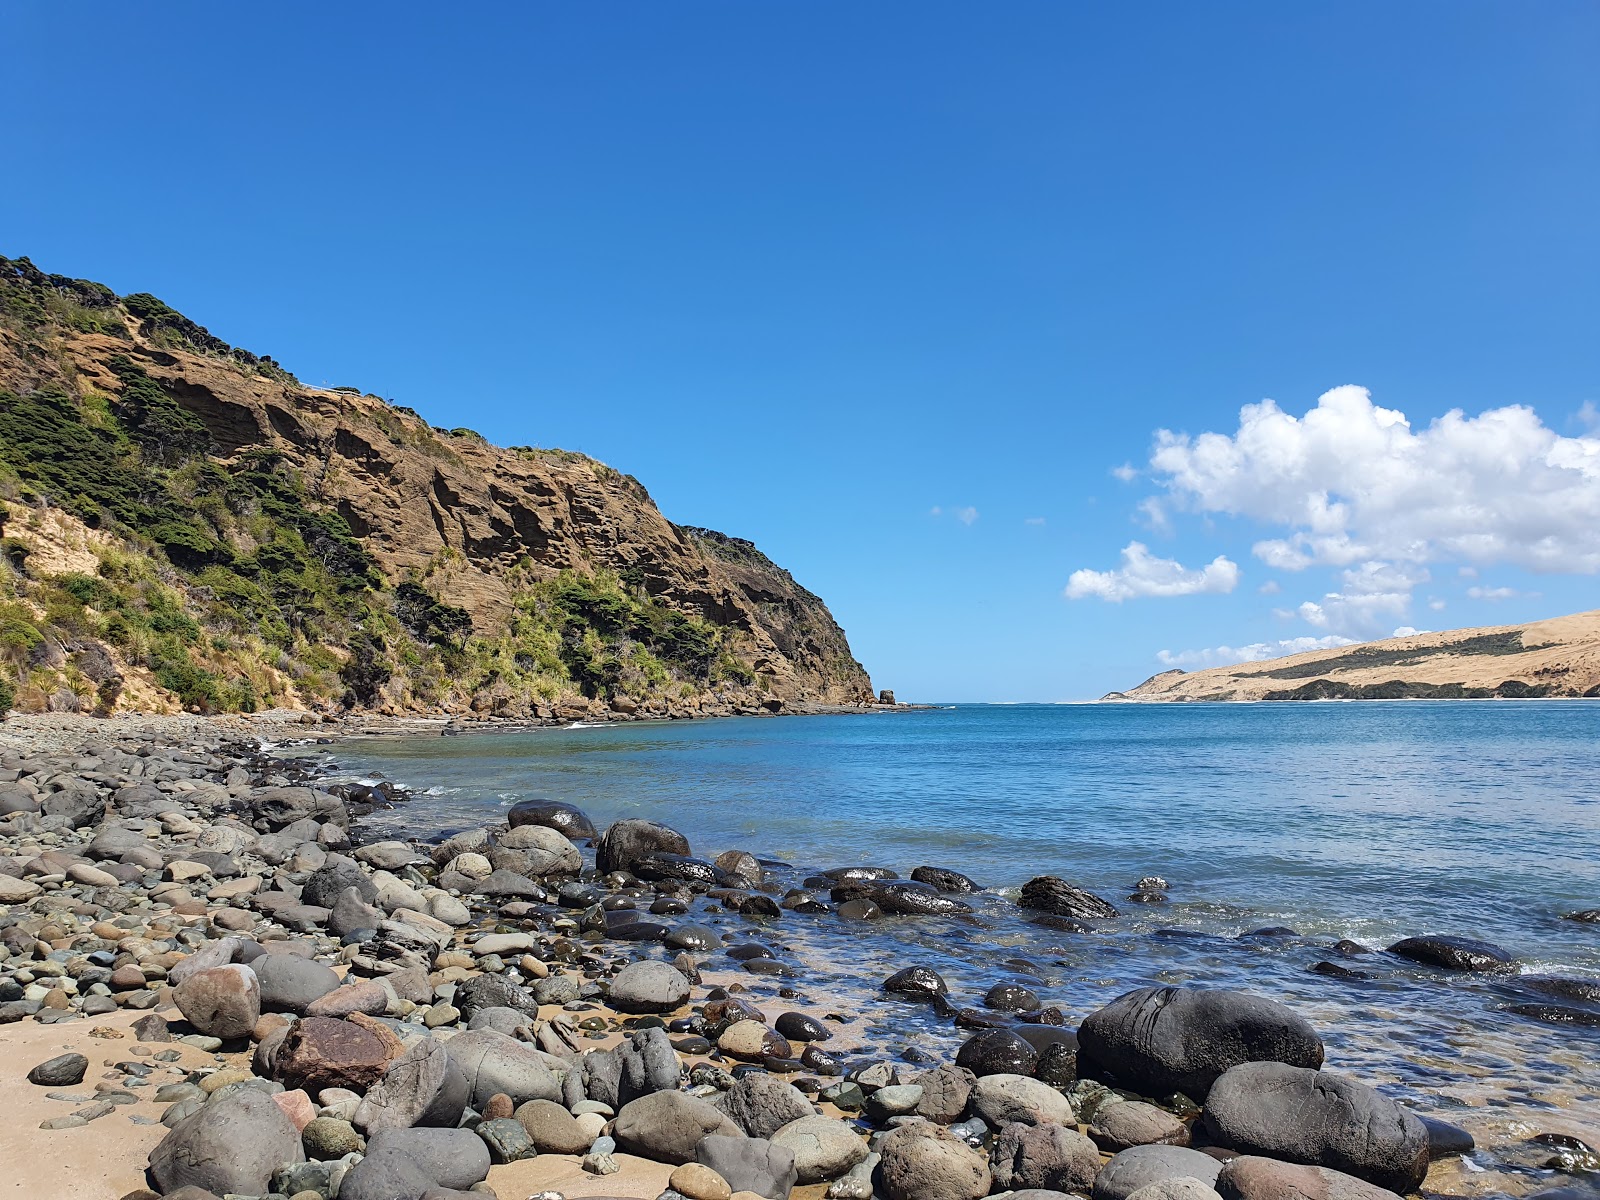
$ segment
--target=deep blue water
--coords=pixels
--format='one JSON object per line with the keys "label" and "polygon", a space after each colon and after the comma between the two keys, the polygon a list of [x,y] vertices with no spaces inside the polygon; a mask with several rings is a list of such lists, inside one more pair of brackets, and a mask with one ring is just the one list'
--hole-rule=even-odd
{"label": "deep blue water", "polygon": [[[1073,1021],[1127,988],[1159,982],[1243,986],[1289,1002],[1320,1027],[1333,1065],[1471,1126],[1556,1106],[1574,1113],[1600,1105],[1600,1030],[1549,1025],[1503,1011],[1504,1004],[1534,999],[1519,982],[1447,974],[1378,954],[1348,961],[1368,978],[1342,981],[1309,971],[1341,936],[1380,949],[1406,934],[1453,933],[1489,939],[1516,953],[1524,971],[1600,976],[1600,927],[1560,919],[1574,909],[1600,907],[1600,702],[1502,701],[1246,705],[967,706],[915,713],[645,724],[447,737],[424,735],[343,743],[328,755],[350,777],[384,775],[423,793],[368,823],[375,835],[425,838],[496,820],[517,799],[541,796],[573,802],[601,825],[624,816],[645,816],[680,829],[704,858],[735,847],[795,864],[775,881],[788,888],[818,868],[855,864],[956,867],[988,887],[971,918],[894,918],[865,925],[791,914],[769,926],[699,908],[692,918],[766,940],[795,965],[813,1003],[851,1004],[866,1014],[880,1049],[948,1054],[964,1035],[927,1013],[884,1000],[877,983],[911,961],[936,966],[963,1004],[1000,979],[1027,977]],[[1057,874],[1117,902],[1125,915],[1092,934],[1059,934],[1027,923],[1008,890],[1041,873]],[[1134,880],[1152,873],[1170,882],[1168,905],[1126,904]],[[1264,926],[1291,926],[1300,936],[1266,939],[1247,935]],[[780,981],[749,978],[756,994]]]}

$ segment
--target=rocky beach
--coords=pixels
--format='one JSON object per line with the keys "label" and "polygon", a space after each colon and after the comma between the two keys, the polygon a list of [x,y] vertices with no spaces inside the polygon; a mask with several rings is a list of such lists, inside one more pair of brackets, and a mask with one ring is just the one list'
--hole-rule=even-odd
{"label": "rocky beach", "polygon": [[[599,828],[560,800],[519,802],[498,823],[413,841],[365,836],[363,822],[405,820],[404,781],[340,782],[309,756],[284,756],[285,743],[359,731],[268,714],[260,718],[18,718],[0,725],[0,1077],[13,1104],[0,1130],[11,1194],[28,1196],[413,1200],[627,1197],[973,1200],[986,1195],[1104,1200],[1377,1200],[1398,1194],[1581,1196],[1596,1166],[1592,1110],[1537,1104],[1484,1124],[1484,1111],[1430,1111],[1396,1099],[1327,1059],[1339,1038],[1270,992],[1194,986],[1134,988],[1084,1012],[1052,999],[1051,966],[994,947],[972,966],[991,985],[968,996],[918,957],[914,929],[978,927],[996,910],[1069,942],[1123,919],[1121,908],[1161,903],[1165,880],[1140,878],[1127,900],[1109,900],[1047,874],[1004,896],[937,864],[822,869],[811,875],[742,847],[696,847],[685,833],[639,818]],[[1415,936],[1380,955],[1411,970],[1505,980],[1518,969],[1507,951],[1472,939]],[[1529,980],[1528,1016],[1575,1032],[1595,1023],[1592,983]],[[846,961],[837,930],[871,925],[903,962]],[[1330,980],[1367,974],[1378,954],[1354,944],[1328,946],[1315,971]]]}

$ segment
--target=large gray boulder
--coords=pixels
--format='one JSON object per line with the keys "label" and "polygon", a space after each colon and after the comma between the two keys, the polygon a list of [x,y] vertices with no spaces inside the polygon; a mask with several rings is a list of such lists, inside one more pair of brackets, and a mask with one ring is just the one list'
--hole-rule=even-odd
{"label": "large gray boulder", "polygon": [[268,954],[255,959],[250,965],[259,982],[261,1011],[304,1015],[313,1002],[340,986],[340,977],[326,965],[292,954]]}
{"label": "large gray boulder", "polygon": [[1146,1095],[1163,1096],[1176,1091],[1202,1101],[1222,1072],[1244,1062],[1276,1061],[1316,1069],[1323,1061],[1323,1045],[1309,1023],[1282,1005],[1268,999],[1225,989],[1160,987],[1129,992],[1087,1017],[1079,1030],[1078,1069],[1080,1076],[1125,1086]]}
{"label": "large gray boulder", "polygon": [[786,1200],[799,1180],[792,1151],[763,1138],[711,1134],[702,1139],[696,1149],[696,1161],[717,1172],[734,1192],[750,1192],[772,1200]]}
{"label": "large gray boulder", "polygon": [[751,1138],[769,1139],[783,1126],[814,1114],[813,1106],[797,1088],[776,1076],[762,1072],[754,1072],[743,1076],[715,1103]]}
{"label": "large gray boulder", "polygon": [[399,1058],[390,1063],[381,1079],[368,1090],[355,1114],[354,1123],[372,1135],[392,1129],[418,1127],[453,1127],[460,1120],[472,1091],[463,1069],[440,1042],[432,1038],[424,1038],[415,1043]]}
{"label": "large gray boulder", "polygon": [[1402,1193],[1416,1189],[1426,1175],[1429,1159],[1428,1130],[1418,1118],[1391,1099],[1346,1076],[1270,1062],[1254,1062],[1233,1067],[1218,1079],[1206,1101],[1205,1122],[1219,1142],[1246,1154],[1329,1168],[1364,1179],[1382,1188]]}
{"label": "large gray boulder", "polygon": [[1092,1200],[1127,1200],[1132,1194],[1149,1185],[1172,1179],[1193,1178],[1209,1186],[1214,1185],[1221,1167],[1220,1160],[1195,1150],[1169,1145],[1145,1145],[1119,1152],[1103,1165],[1095,1179],[1092,1192]]}
{"label": "large gray boulder", "polygon": [[993,1074],[978,1078],[973,1090],[971,1104],[974,1112],[993,1128],[1000,1128],[1010,1123],[1075,1125],[1077,1119],[1070,1100],[1060,1092],[1039,1080],[1016,1074]]}
{"label": "large gray boulder", "polygon": [[465,1190],[486,1178],[492,1163],[487,1145],[473,1130],[428,1128],[393,1129],[376,1134],[368,1143],[365,1157],[345,1175],[339,1190],[340,1200],[394,1200],[398,1197],[419,1197],[433,1188]]}
{"label": "large gray boulder", "polygon": [[377,900],[377,887],[354,860],[339,857],[330,860],[326,865],[312,872],[302,887],[300,899],[303,904],[327,908],[331,908],[345,890],[354,887],[360,894],[361,900],[371,903]]}
{"label": "large gray boulder", "polygon": [[1067,1192],[1084,1192],[1090,1188],[1101,1166],[1099,1152],[1092,1141],[1078,1132],[1059,1124],[1032,1124],[1014,1123],[1004,1127],[995,1142],[992,1152],[994,1182],[1006,1190],[1043,1189]]}
{"label": "large gray boulder", "polygon": [[597,846],[596,868],[603,873],[615,871],[632,871],[638,860],[654,852],[689,856],[691,852],[689,841],[682,834],[663,825],[641,819],[625,819],[614,823],[606,829]]}
{"label": "large gray boulder", "polygon": [[793,1153],[799,1183],[806,1184],[837,1179],[866,1158],[869,1151],[866,1143],[849,1124],[826,1116],[812,1115],[793,1122],[779,1130],[770,1140],[775,1144]]}
{"label": "large gray boulder", "polygon": [[581,853],[560,831],[538,824],[524,824],[501,834],[488,854],[492,866],[534,879],[577,874],[584,867]]}
{"label": "large gray boulder", "polygon": [[1216,1181],[1216,1188],[1223,1200],[1397,1200],[1396,1194],[1366,1181],[1328,1168],[1291,1164],[1263,1157],[1243,1155],[1233,1159],[1223,1166]]}
{"label": "large gray boulder", "polygon": [[150,1177],[164,1194],[188,1186],[202,1188],[218,1196],[231,1193],[255,1196],[268,1192],[272,1173],[283,1165],[306,1161],[301,1138],[296,1126],[271,1097],[256,1089],[238,1088],[211,1101],[190,1116],[178,1121],[150,1154]]}
{"label": "large gray boulder", "polygon": [[618,1112],[613,1125],[613,1137],[624,1152],[675,1165],[695,1161],[696,1149],[706,1135],[736,1136],[741,1132],[728,1117],[708,1102],[679,1091],[654,1093],[629,1102]]}
{"label": "large gray boulder", "polygon": [[976,1200],[989,1194],[993,1180],[987,1159],[946,1128],[929,1122],[919,1122],[894,1129],[879,1142],[878,1175],[882,1193],[889,1200]]}
{"label": "large gray boulder", "polygon": [[561,1087],[552,1070],[548,1056],[528,1045],[495,1030],[479,1029],[458,1033],[446,1043],[446,1051],[463,1073],[469,1088],[469,1104],[480,1111],[491,1095],[504,1092],[517,1104],[533,1099],[561,1100]]}
{"label": "large gray boulder", "polygon": [[626,965],[611,982],[609,996],[612,1007],[627,1013],[666,1013],[681,1007],[688,998],[691,988],[689,979],[670,964],[653,961],[642,961]]}

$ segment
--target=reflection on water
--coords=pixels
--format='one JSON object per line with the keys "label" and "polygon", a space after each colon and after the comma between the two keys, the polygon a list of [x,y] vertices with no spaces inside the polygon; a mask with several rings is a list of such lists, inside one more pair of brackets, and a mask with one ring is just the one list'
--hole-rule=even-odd
{"label": "reflection on water", "polygon": [[[1600,928],[1559,919],[1572,909],[1600,907],[1600,703],[1506,702],[1274,706],[1011,706],[875,716],[731,720],[356,742],[335,748],[338,768],[354,775],[382,774],[426,793],[369,823],[375,833],[422,838],[493,820],[515,800],[540,795],[579,804],[597,823],[643,815],[681,829],[707,857],[734,846],[793,863],[777,880],[789,887],[817,868],[861,863],[955,867],[989,887],[970,919],[895,918],[863,926],[789,914],[767,926],[697,907],[691,918],[763,938],[801,970],[793,985],[824,1006],[831,996],[867,1007],[875,1050],[953,1054],[963,1035],[927,1011],[877,996],[880,979],[915,961],[937,968],[959,1003],[973,1004],[993,982],[1019,974],[1000,960],[1020,958],[1071,1022],[1128,988],[1153,983],[1241,986],[1284,1000],[1319,1026],[1331,1065],[1473,1129],[1491,1149],[1544,1129],[1600,1139],[1600,1029],[1549,1025],[1499,1011],[1501,1004],[1535,999],[1512,981],[1443,974],[1376,954],[1338,961],[1368,977],[1348,980],[1310,972],[1340,937],[1378,948],[1410,933],[1449,932],[1487,938],[1515,951],[1532,972],[1600,975]],[[1006,891],[1039,873],[1057,874],[1117,901],[1126,915],[1093,934],[1057,934],[1024,922]],[[1549,1179],[1536,1160],[1495,1150],[1453,1170],[1450,1192],[1531,1191]],[[1155,873],[1171,882],[1169,905],[1121,904],[1137,877]],[[1295,937],[1241,937],[1265,926],[1292,926]],[[758,995],[781,981],[750,977]]]}

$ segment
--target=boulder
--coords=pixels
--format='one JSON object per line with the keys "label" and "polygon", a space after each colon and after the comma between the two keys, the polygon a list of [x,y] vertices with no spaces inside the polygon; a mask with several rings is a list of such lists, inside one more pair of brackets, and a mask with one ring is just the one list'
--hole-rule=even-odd
{"label": "boulder", "polygon": [[1290,1164],[1263,1157],[1244,1155],[1232,1159],[1223,1165],[1216,1181],[1216,1190],[1224,1200],[1396,1200],[1395,1194],[1363,1180],[1328,1168]]}
{"label": "boulder", "polygon": [[1104,1164],[1095,1178],[1091,1200],[1127,1200],[1132,1194],[1149,1185],[1170,1179],[1193,1178],[1208,1186],[1214,1185],[1222,1164],[1219,1159],[1192,1149],[1163,1145],[1147,1145],[1121,1151]]}
{"label": "boulder", "polygon": [[418,1197],[435,1188],[466,1190],[487,1177],[491,1164],[488,1146],[474,1131],[462,1129],[416,1128],[385,1130],[369,1140],[365,1157],[347,1171],[339,1188],[340,1200],[391,1200]]}
{"label": "boulder", "polygon": [[656,852],[688,856],[691,852],[689,842],[683,835],[663,825],[641,819],[625,819],[614,823],[606,829],[597,846],[596,867],[602,874],[617,871],[631,871],[638,860],[646,855]]}
{"label": "boulder", "polygon": [[1158,987],[1128,992],[1086,1018],[1079,1030],[1078,1073],[1082,1076],[1127,1087],[1147,1095],[1163,1096],[1178,1091],[1198,1101],[1204,1099],[1212,1084],[1225,1070],[1244,1062],[1277,1061],[1300,1067],[1319,1068],[1323,1059],[1323,1045],[1307,1021],[1282,1005],[1258,996],[1222,989]]}
{"label": "boulder", "polygon": [[1118,910],[1104,899],[1054,876],[1040,876],[1029,880],[1021,890],[1019,902],[1022,907],[1078,920],[1115,918],[1119,915]]}
{"label": "boulder", "polygon": [[562,1105],[549,1100],[536,1099],[525,1102],[515,1110],[515,1118],[522,1126],[538,1153],[581,1155],[586,1152],[593,1139],[574,1116]]}
{"label": "boulder", "polygon": [[173,991],[173,998],[184,1018],[201,1033],[226,1040],[248,1036],[260,1018],[260,989],[257,977],[250,967],[240,964],[230,964],[198,971],[184,979]]}
{"label": "boulder", "polygon": [[493,867],[533,879],[577,874],[584,867],[581,854],[571,841],[556,829],[539,824],[523,824],[499,836],[487,856]]}
{"label": "boulder", "polygon": [[1032,1075],[1038,1064],[1038,1053],[1028,1041],[1010,1029],[998,1028],[983,1031],[973,1036],[957,1051],[956,1065],[970,1071],[976,1076],[997,1075]]}
{"label": "boulder", "polygon": [[454,1127],[465,1109],[470,1093],[468,1081],[461,1067],[450,1055],[442,1043],[432,1038],[424,1038],[413,1045],[401,1056],[389,1063],[380,1079],[367,1092],[355,1114],[354,1123],[372,1134],[394,1129],[415,1127]]}
{"label": "boulder", "polygon": [[740,1131],[729,1118],[706,1101],[680,1091],[654,1093],[629,1102],[618,1112],[613,1125],[612,1136],[623,1151],[661,1162],[680,1164],[695,1160],[696,1149],[706,1135],[737,1136]]}
{"label": "boulder", "polygon": [[326,965],[292,954],[268,954],[256,959],[250,965],[259,982],[261,1011],[303,1015],[311,1004],[340,986],[340,977]]}
{"label": "boulder", "polygon": [[1205,1106],[1205,1124],[1219,1142],[1246,1154],[1329,1168],[1364,1179],[1384,1189],[1402,1193],[1414,1190],[1427,1174],[1430,1141],[1425,1127],[1415,1115],[1371,1088],[1345,1076],[1272,1062],[1253,1062],[1235,1066],[1221,1076],[1212,1087]]}
{"label": "boulder", "polygon": [[326,1088],[342,1087],[362,1094],[383,1076],[392,1060],[399,1058],[403,1050],[397,1038],[384,1025],[359,1014],[347,1019],[306,1016],[289,1027],[271,1058],[273,1077],[290,1089],[299,1088],[313,1095]]}
{"label": "boulder", "polygon": [[992,1074],[979,1077],[974,1085],[971,1104],[973,1111],[992,1127],[997,1129],[1013,1123],[1075,1125],[1077,1119],[1071,1103],[1065,1095],[1039,1080],[1016,1074]]}
{"label": "boulder", "polygon": [[1088,1131],[1089,1136],[1100,1149],[1113,1153],[1139,1145],[1163,1144],[1189,1146],[1191,1135],[1188,1125],[1170,1112],[1147,1103],[1136,1101],[1125,1101],[1100,1106]]}
{"label": "boulder", "polygon": [[1149,1184],[1133,1193],[1129,1200],[1220,1200],[1219,1193],[1211,1186],[1198,1179],[1188,1177],[1162,1180]]}
{"label": "boulder", "polygon": [[578,808],[568,803],[541,799],[532,799],[516,803],[507,812],[507,821],[512,829],[530,825],[550,828],[570,839],[591,839],[597,837],[597,831],[588,817]]}
{"label": "boulder", "polygon": [[802,1185],[837,1179],[866,1158],[868,1153],[868,1146],[852,1127],[839,1120],[815,1114],[793,1122],[776,1132],[771,1139],[774,1144],[793,1153],[798,1180]]}
{"label": "boulder", "polygon": [[484,974],[467,979],[457,986],[453,1003],[469,1023],[482,1011],[494,1008],[512,1009],[533,1016],[537,1015],[538,1003],[528,990],[501,975],[495,974]]}
{"label": "boulder", "polygon": [[924,1089],[915,1111],[917,1115],[939,1124],[949,1125],[961,1120],[967,1110],[976,1079],[971,1071],[952,1065],[942,1065],[919,1076],[913,1081]]}
{"label": "boulder", "polygon": [[670,964],[653,961],[642,961],[626,965],[611,981],[609,996],[610,1004],[620,1011],[631,1013],[666,1013],[681,1007],[688,998],[691,988],[688,978]]}
{"label": "boulder", "polygon": [[1072,1128],[1053,1123],[1031,1125],[1014,1123],[1004,1127],[995,1141],[992,1153],[994,1182],[1003,1189],[1045,1189],[1066,1192],[1087,1192],[1101,1167],[1100,1155],[1093,1142]]}
{"label": "boulder", "polygon": [[920,866],[913,869],[910,875],[912,880],[932,887],[941,892],[970,894],[981,891],[982,887],[969,877],[957,871],[929,866]]}
{"label": "boulder", "polygon": [[737,1079],[734,1085],[716,1101],[716,1105],[752,1138],[769,1139],[783,1126],[815,1114],[811,1104],[797,1088],[778,1077],[764,1072],[752,1072]]}
{"label": "boulder", "polygon": [[709,1134],[696,1147],[696,1161],[717,1172],[735,1192],[745,1192],[773,1200],[787,1200],[798,1179],[793,1152],[764,1138]]}
{"label": "boulder", "polygon": [[1491,943],[1470,938],[1434,935],[1404,939],[1388,947],[1389,952],[1411,961],[1457,971],[1508,974],[1515,970],[1517,960],[1510,952]]}
{"label": "boulder", "polygon": [[176,1123],[150,1154],[149,1176],[164,1194],[186,1187],[202,1188],[220,1197],[229,1193],[257,1196],[268,1192],[272,1175],[280,1166],[306,1161],[300,1134],[290,1119],[269,1095],[251,1088],[235,1088]]}
{"label": "boulder", "polygon": [[457,1034],[446,1043],[446,1050],[465,1076],[469,1089],[469,1104],[478,1110],[495,1093],[505,1093],[517,1104],[534,1099],[560,1100],[562,1093],[547,1056],[530,1046],[495,1030],[477,1029]]}
{"label": "boulder", "polygon": [[879,1142],[878,1176],[885,1200],[978,1200],[988,1194],[993,1182],[988,1161],[945,1127],[921,1122],[894,1129]]}

